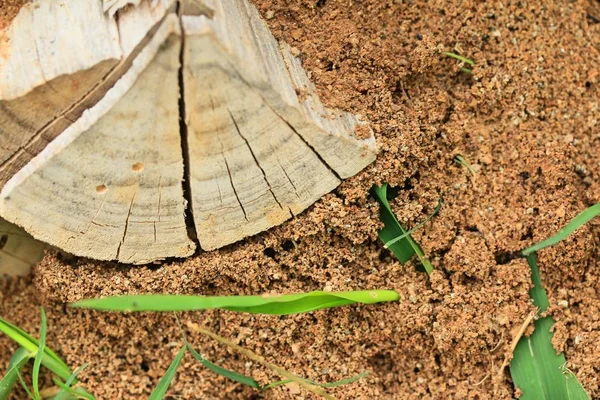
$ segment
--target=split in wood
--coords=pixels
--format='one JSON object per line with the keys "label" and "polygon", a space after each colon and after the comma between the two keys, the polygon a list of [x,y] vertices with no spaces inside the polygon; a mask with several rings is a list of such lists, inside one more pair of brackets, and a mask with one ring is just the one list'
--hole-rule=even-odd
{"label": "split in wood", "polygon": [[[245,0],[197,1],[175,4],[173,0],[117,0],[93,1],[65,0],[64,7],[50,7],[46,1],[36,0],[24,7],[7,31],[11,44],[0,58],[0,215],[31,233],[34,237],[76,255],[139,264],[170,257],[184,257],[195,253],[197,240],[202,250],[216,249],[265,230],[297,215],[348,177],[354,175],[374,160],[376,152],[374,137],[359,139],[353,135],[361,123],[351,114],[324,108],[304,70],[287,45],[276,42],[255,8]],[[51,22],[53,29],[38,28]]]}

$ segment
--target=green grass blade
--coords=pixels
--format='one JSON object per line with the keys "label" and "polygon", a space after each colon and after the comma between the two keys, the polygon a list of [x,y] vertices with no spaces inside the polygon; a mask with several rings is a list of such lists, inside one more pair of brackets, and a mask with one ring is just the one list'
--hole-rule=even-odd
{"label": "green grass blade", "polygon": [[[581,385],[570,371],[565,370],[566,361],[563,353],[557,355],[551,341],[553,335],[551,331],[554,321],[551,317],[545,317],[535,321],[535,329],[531,337],[522,337],[515,348],[510,367],[510,371],[514,384],[524,392],[520,400],[577,400],[590,399]],[[530,292],[536,306],[542,311],[548,308],[549,302],[545,291],[542,286],[535,253],[528,256],[528,262],[531,269],[534,286]]]}
{"label": "green grass blade", "polygon": [[454,161],[462,166],[467,169],[472,176],[475,176],[476,174],[475,170],[471,167],[470,163],[466,160],[466,158],[461,155],[458,155],[454,157]]}
{"label": "green grass blade", "polygon": [[399,299],[398,293],[392,290],[371,290],[367,291],[331,292],[313,291],[315,292],[282,295],[244,296],[203,296],[181,295],[146,295],[118,296],[95,299],[82,300],[72,304],[70,306],[115,311],[185,311],[209,309],[221,309],[240,312],[281,315],[308,312],[324,308],[334,307],[356,303],[371,304],[380,302],[395,301]]}
{"label": "green grass blade", "polygon": [[[386,246],[391,250],[401,263],[406,263],[416,254],[425,270],[429,275],[433,270],[433,266],[425,256],[421,248],[401,225],[395,216],[391,208],[387,199],[387,192],[388,184],[385,184],[380,187],[376,186],[372,187],[372,192],[381,205],[380,210],[380,216],[381,220],[384,224],[384,228],[379,231],[379,237]],[[399,236],[403,239],[396,240]]]}
{"label": "green grass blade", "polygon": [[7,400],[18,378],[18,374],[27,362],[27,361],[33,357],[29,351],[22,347],[20,347],[14,354],[10,360],[7,372],[4,376],[0,381],[0,400]]}
{"label": "green grass blade", "polygon": [[[21,346],[25,348],[32,353],[36,353],[39,346],[37,339],[34,338],[24,331],[16,326],[11,324],[7,321],[0,317],[0,331],[6,335]],[[67,364],[58,357],[51,349],[46,346],[44,352],[58,364],[62,366],[65,370],[69,370],[65,377],[62,379],[67,379],[71,372]]]}
{"label": "green grass blade", "polygon": [[[182,335],[183,335],[186,347],[193,357],[200,362],[206,367],[217,374],[237,382],[259,390],[266,390],[293,382],[289,379],[277,381],[263,386],[253,378],[221,367],[211,362],[198,353],[189,342],[182,330]],[[321,384],[307,379],[305,381],[321,387],[334,387],[352,383],[368,375],[367,371],[349,378],[344,379],[339,381]]]}
{"label": "green grass blade", "polygon": [[438,213],[441,208],[444,200],[440,199],[436,207],[432,213],[424,220],[418,224],[413,228],[401,235],[393,239],[386,243],[384,243],[384,247],[388,248],[392,245],[401,240],[409,236],[414,232],[422,227],[432,218]]}
{"label": "green grass blade", "polygon": [[523,256],[527,256],[544,248],[554,245],[567,237],[583,225],[595,217],[600,214],[600,202],[588,208],[580,213],[575,217],[555,235],[545,240],[522,251]]}
{"label": "green grass blade", "polygon": [[67,387],[61,387],[61,391],[55,396],[53,400],[64,400],[68,393],[69,393],[67,389],[65,388],[71,388],[71,386],[74,382],[81,371],[83,371],[89,364],[86,363],[75,370],[72,375],[68,378],[64,384]]}
{"label": "green grass blade", "polygon": [[39,388],[39,375],[42,359],[45,353],[45,345],[47,329],[47,323],[45,311],[43,307],[41,307],[41,320],[40,337],[37,350],[32,373],[32,380],[33,392],[36,399],[40,399]]}
{"label": "green grass blade", "polygon": [[174,377],[186,350],[186,346],[183,346],[179,351],[175,358],[163,376],[160,380],[158,384],[151,394],[148,400],[162,400],[164,397]]}
{"label": "green grass blade", "polygon": [[[60,387],[62,392],[63,390],[68,394],[66,395],[76,399],[96,400],[96,398],[85,390],[84,388],[80,387],[71,387],[65,383],[64,383],[55,377],[54,376],[53,380],[56,386]],[[66,400],[72,400],[68,397],[67,397]],[[56,396],[53,400],[57,400]]]}
{"label": "green grass blade", "polygon": [[30,389],[28,387],[21,374],[20,375],[20,371],[17,372],[18,379],[21,385],[24,389],[30,399],[34,399],[35,400],[35,398],[32,393]]}
{"label": "green grass blade", "polygon": [[206,359],[193,348],[189,342],[185,338],[185,343],[188,350],[196,360],[200,362],[207,368],[213,372],[219,375],[227,378],[234,381],[257,389],[262,389],[261,385],[254,379],[245,375],[223,368],[213,363]]}
{"label": "green grass blade", "polygon": [[[473,66],[475,65],[474,61],[470,59],[463,56],[461,56],[455,53],[449,52],[443,52],[442,54],[460,61],[467,64],[471,66]],[[470,69],[469,72],[471,72]]]}

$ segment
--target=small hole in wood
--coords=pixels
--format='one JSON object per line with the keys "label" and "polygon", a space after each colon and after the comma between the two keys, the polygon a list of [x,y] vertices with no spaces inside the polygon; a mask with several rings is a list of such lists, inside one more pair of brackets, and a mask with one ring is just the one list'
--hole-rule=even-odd
{"label": "small hole in wood", "polygon": [[104,194],[107,190],[107,186],[103,184],[96,186],[96,192],[99,194]]}
{"label": "small hole in wood", "polygon": [[139,162],[132,165],[132,170],[136,172],[142,172],[144,168],[144,167],[143,163]]}
{"label": "small hole in wood", "polygon": [[0,238],[0,250],[2,250],[5,246],[7,244],[8,236],[6,235],[2,235]]}

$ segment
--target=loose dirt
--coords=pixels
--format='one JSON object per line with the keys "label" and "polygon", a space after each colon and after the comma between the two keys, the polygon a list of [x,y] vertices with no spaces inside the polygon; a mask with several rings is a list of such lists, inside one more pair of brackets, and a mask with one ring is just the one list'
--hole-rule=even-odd
{"label": "loose dirt", "polygon": [[30,0],[0,0],[0,31],[7,27],[17,14],[22,6]]}
{"label": "loose dirt", "polygon": [[[171,315],[101,313],[67,308],[64,303],[87,297],[127,293],[255,294],[269,292],[284,293],[319,289],[336,290],[391,288],[401,293],[400,302],[370,306],[352,306],[287,317],[243,315],[221,311],[183,314],[181,320],[197,322],[299,375],[321,382],[340,379],[368,370],[371,375],[351,385],[328,390],[337,397],[372,399],[453,398],[510,399],[515,393],[508,371],[498,372],[514,336],[533,308],[529,298],[529,268],[516,252],[551,235],[584,208],[600,200],[600,80],[600,6],[594,1],[495,2],[304,1],[256,0],[277,38],[287,41],[302,60],[325,103],[362,115],[370,121],[381,149],[377,161],[294,220],[232,246],[180,262],[146,267],[130,267],[66,258],[51,250],[29,278],[3,281],[0,314],[32,333],[37,333],[37,305],[44,304],[49,313],[49,344],[74,367],[89,363],[80,380],[101,399],[136,399],[149,394],[183,342]],[[563,242],[538,254],[540,267],[556,321],[555,347],[565,352],[570,367],[594,399],[600,397],[600,225],[594,221]],[[411,227],[428,216],[442,197],[445,204],[439,214],[413,235],[436,266],[430,280],[411,263],[401,266],[377,239],[378,206],[368,193],[373,184],[388,182],[401,190],[391,205],[404,226]],[[294,385],[259,393],[214,375],[187,356],[170,391],[171,398],[240,398],[293,399],[313,397]],[[191,340],[208,359],[266,383],[278,377],[229,350],[189,332]],[[460,63],[441,54],[451,50],[476,61],[472,74],[460,72]],[[15,346],[5,338],[0,338],[3,367]],[[452,160],[460,153],[476,172],[475,177]]]}

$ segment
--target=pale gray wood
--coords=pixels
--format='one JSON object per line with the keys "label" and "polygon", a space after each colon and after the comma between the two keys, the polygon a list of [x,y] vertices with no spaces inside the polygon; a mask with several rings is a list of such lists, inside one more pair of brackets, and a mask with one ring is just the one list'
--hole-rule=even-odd
{"label": "pale gray wood", "polygon": [[190,175],[195,223],[201,247],[206,250],[218,248],[272,227],[301,212],[323,195],[337,186],[340,181],[292,129],[264,101],[256,91],[224,66],[228,61],[219,46],[209,35],[188,36],[185,41],[184,70],[184,81],[190,163]]}
{"label": "pale gray wood", "polygon": [[167,257],[184,257],[194,253],[195,246],[188,237],[184,216],[185,201],[182,192],[183,165],[179,132],[178,79],[180,40],[179,35],[170,35],[165,42],[166,28],[139,55],[137,61],[123,78],[128,85],[116,85],[98,105],[90,110],[102,115],[88,128],[79,133],[77,124],[62,135],[30,162],[31,170],[18,174],[2,190],[2,214],[38,238],[75,255],[132,263],[144,263]]}
{"label": "pale gray wood", "polygon": [[[21,126],[30,137],[25,146],[19,144],[8,163],[0,164],[0,214],[41,240],[75,255],[139,264],[171,257],[186,257],[195,251],[184,216],[186,204],[182,189],[189,181],[190,209],[200,246],[205,250],[219,248],[265,230],[297,215],[339,184],[341,179],[354,175],[376,158],[375,138],[359,139],[354,133],[363,123],[356,116],[324,107],[299,62],[285,45],[276,42],[254,7],[245,0],[189,2],[180,7],[181,19],[174,14],[174,0],[96,1],[96,8],[107,9],[102,18],[117,24],[118,61],[112,58],[60,77],[68,88],[68,80],[83,73],[83,81],[94,80],[82,93],[65,92],[69,104],[78,96],[74,104],[57,106],[53,120],[43,126]],[[42,92],[41,101],[52,96],[54,82],[41,81],[30,93]],[[180,133],[179,115],[184,116],[185,129]],[[184,157],[188,164],[189,176],[184,177]],[[28,94],[8,101],[25,101]],[[182,72],[183,87],[179,87],[179,73]],[[180,55],[185,63],[180,72]]]}
{"label": "pale gray wood", "polygon": [[34,239],[22,229],[0,218],[0,276],[4,275],[13,276],[26,276],[30,271],[31,267],[41,260],[43,256],[45,245]]}

